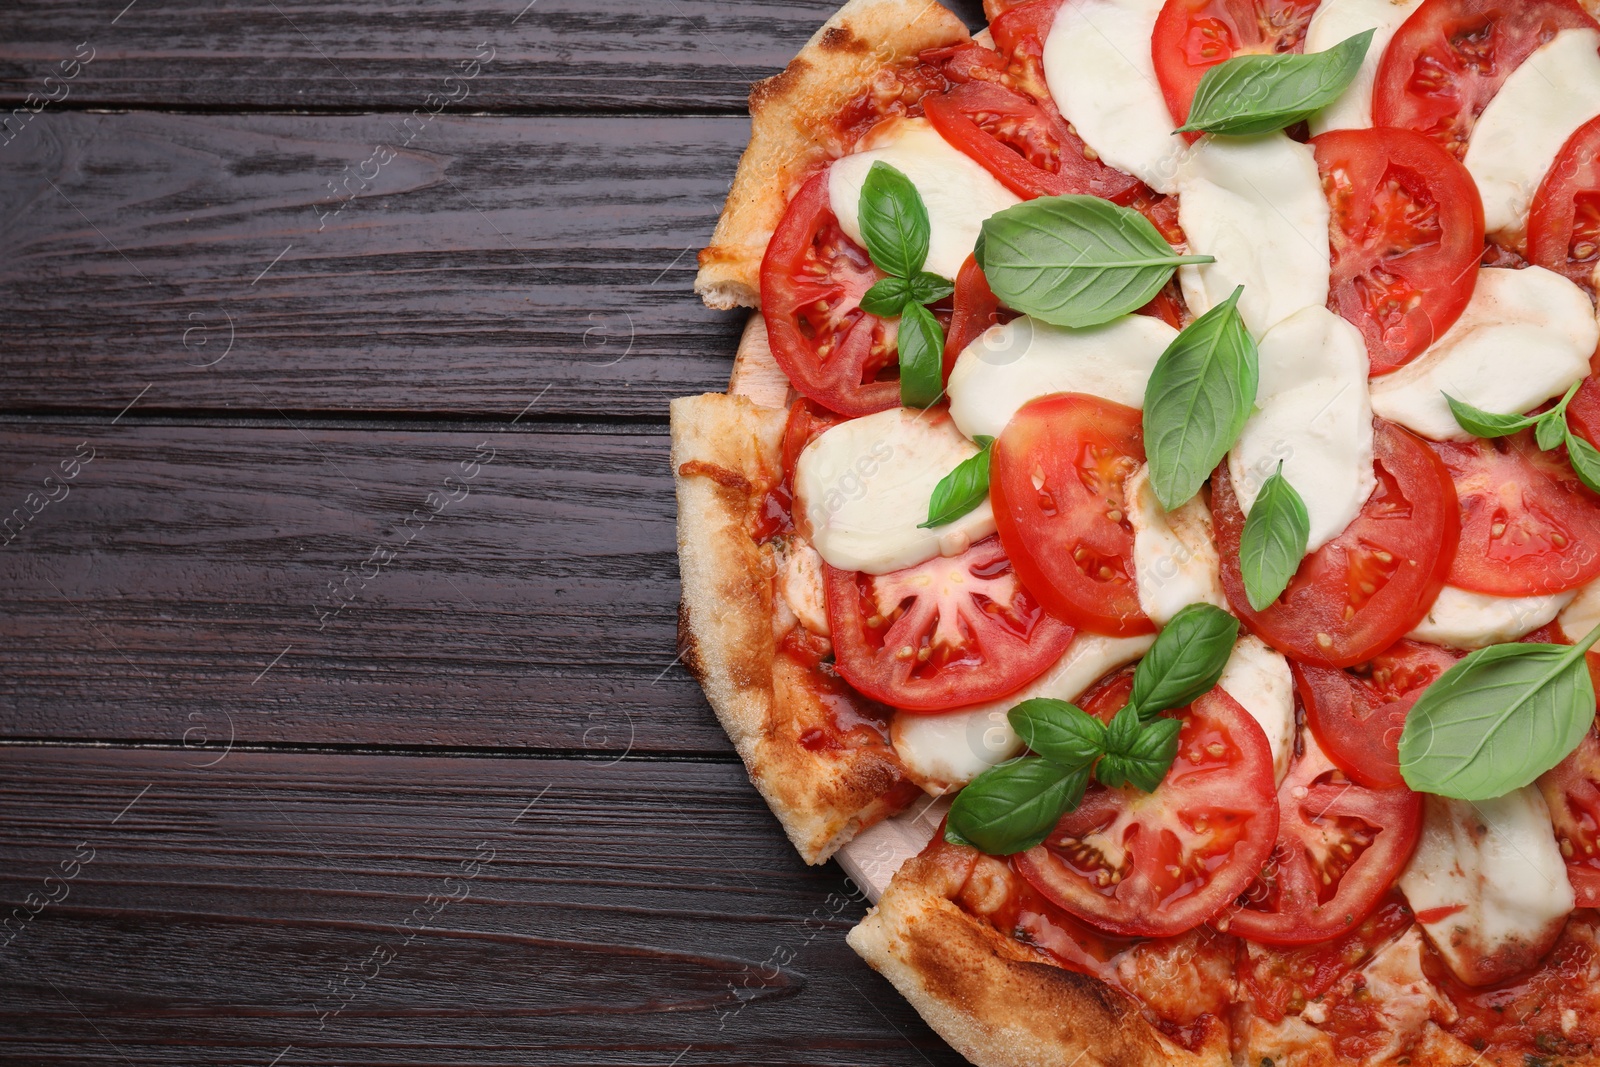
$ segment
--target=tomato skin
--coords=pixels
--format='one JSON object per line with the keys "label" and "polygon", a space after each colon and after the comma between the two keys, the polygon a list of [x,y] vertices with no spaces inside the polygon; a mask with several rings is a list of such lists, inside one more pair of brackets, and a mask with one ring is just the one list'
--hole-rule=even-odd
{"label": "tomato skin", "polygon": [[1600,440],[1600,349],[1591,359],[1591,373],[1582,383],[1568,406],[1568,424],[1574,433],[1593,445]]}
{"label": "tomato skin", "polygon": [[837,672],[866,696],[907,712],[939,712],[1003,697],[1034,680],[1058,660],[1074,637],[1073,628],[1045,611],[1019,582],[998,540],[990,536],[955,558],[937,558],[898,572],[876,577],[824,566],[824,584]]}
{"label": "tomato skin", "polygon": [[1363,331],[1374,376],[1392,372],[1421,354],[1459,318],[1472,297],[1484,244],[1484,214],[1476,184],[1464,166],[1432,141],[1410,130],[1376,129],[1329,131],[1311,141],[1332,211],[1330,230],[1333,252],[1329,307]]}
{"label": "tomato skin", "polygon": [[[1156,73],[1175,125],[1186,124],[1193,99],[1206,70],[1238,55],[1301,52],[1305,33],[1320,0],[1167,0],[1158,16],[1153,34],[1152,51]],[[1187,134],[1192,143],[1199,135]]]}
{"label": "tomato skin", "polygon": [[1579,128],[1562,149],[1535,196],[1529,214],[1528,259],[1536,265],[1561,273],[1593,292],[1600,283],[1596,273],[1600,266],[1600,116]]}
{"label": "tomato skin", "polygon": [[1558,841],[1567,863],[1567,874],[1576,896],[1576,906],[1580,908],[1600,907],[1600,736],[1592,726],[1578,747],[1559,764],[1540,778],[1537,783],[1547,802]]}
{"label": "tomato skin", "polygon": [[[1153,632],[1153,625],[1140,608],[1132,561],[1133,541],[1123,489],[1125,478],[1144,462],[1141,413],[1132,408],[1081,394],[1061,394],[1032,401],[1015,415],[991,450],[991,495],[999,536],[1025,586],[1053,613],[1083,630],[1114,636],[1133,636]],[[1044,487],[1034,486],[1035,471],[1044,473]]]}
{"label": "tomato skin", "polygon": [[1014,318],[1014,314],[1002,310],[999,300],[992,291],[984,273],[973,255],[968,255],[955,279],[951,315],[943,357],[943,375],[946,383],[960,354],[991,326],[1007,322]]}

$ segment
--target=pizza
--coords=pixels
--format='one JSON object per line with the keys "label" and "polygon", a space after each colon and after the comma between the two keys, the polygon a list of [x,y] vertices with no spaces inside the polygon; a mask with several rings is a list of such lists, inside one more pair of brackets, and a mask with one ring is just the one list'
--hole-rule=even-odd
{"label": "pizza", "polygon": [[672,402],[672,461],[679,507],[680,651],[781,827],[808,864],[838,858],[876,900],[847,941],[973,1064],[1554,1065],[1600,1060],[1600,568],[1600,2],[1537,0],[987,0],[981,33],[926,0],[849,0],[778,74],[751,89],[751,134],[695,283],[711,308],[752,308],[725,391]]}

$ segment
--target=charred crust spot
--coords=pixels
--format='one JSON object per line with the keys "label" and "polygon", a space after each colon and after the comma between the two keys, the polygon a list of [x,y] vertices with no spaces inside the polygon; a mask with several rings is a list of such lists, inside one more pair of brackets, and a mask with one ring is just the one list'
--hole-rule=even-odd
{"label": "charred crust spot", "polygon": [[689,605],[681,599],[678,608],[677,633],[677,643],[683,665],[698,682],[703,682],[704,676],[699,646],[692,629]]}
{"label": "charred crust spot", "polygon": [[848,26],[837,26],[826,29],[820,41],[821,50],[860,54],[865,54],[871,51],[869,44],[852,33]]}
{"label": "charred crust spot", "polygon": [[780,73],[771,77],[757,82],[752,85],[748,98],[749,108],[752,114],[764,108],[799,87],[810,67],[805,59],[797,57]]}
{"label": "charred crust spot", "polygon": [[698,476],[708,477],[724,488],[735,490],[748,494],[754,491],[749,479],[741,473],[719,465],[698,460],[691,460],[679,465],[678,476],[686,478]]}

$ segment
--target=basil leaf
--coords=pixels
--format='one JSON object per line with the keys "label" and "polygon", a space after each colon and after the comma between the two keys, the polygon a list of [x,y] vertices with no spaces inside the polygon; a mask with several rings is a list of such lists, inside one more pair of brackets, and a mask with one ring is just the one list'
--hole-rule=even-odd
{"label": "basil leaf", "polygon": [[1177,753],[1182,720],[1169,718],[1158,718],[1143,726],[1125,752],[1106,755],[1097,767],[1097,776],[1104,785],[1114,788],[1130,783],[1147,794],[1154,792],[1162,782]]}
{"label": "basil leaf", "polygon": [[1572,752],[1595,719],[1596,698],[1584,653],[1600,636],[1599,626],[1575,646],[1515,643],[1494,645],[1471,653],[1426,689],[1408,713],[1398,747],[1402,774],[1411,789],[1471,801],[1491,799],[1527,785]]}
{"label": "basil leaf", "polygon": [[1205,73],[1195,93],[1186,124],[1177,132],[1205,132],[1234,135],[1264,134],[1286,128],[1304,120],[1335,101],[1353,81],[1370,46],[1375,31],[1369,30],[1343,41],[1326,51],[1308,54],[1241,55],[1213,67]]}
{"label": "basil leaf", "polygon": [[1152,487],[1164,508],[1174,510],[1199,492],[1240,435],[1256,401],[1259,377],[1259,352],[1236,307],[1244,288],[1239,286],[1228,299],[1199,317],[1174,340],[1154,367],[1146,387],[1143,426]]}
{"label": "basil leaf", "polygon": [[931,496],[927,521],[919,525],[918,529],[930,529],[945,525],[973,511],[988,499],[989,490],[992,437],[979,436],[974,439],[982,446],[979,452],[965,460],[939,482]]}
{"label": "basil leaf", "polygon": [[1010,724],[1030,750],[1067,769],[1088,766],[1106,750],[1106,727],[1096,718],[1067,702],[1048,698],[1040,698],[1025,701],[1012,708],[1008,714]]}
{"label": "basil leaf", "polygon": [[1600,452],[1586,440],[1567,431],[1565,439],[1570,464],[1580,480],[1592,491],[1600,494]]}
{"label": "basil leaf", "polygon": [[1496,438],[1509,435],[1534,424],[1538,420],[1529,417],[1488,412],[1444,394],[1457,423],[1466,431],[1480,438]]}
{"label": "basil leaf", "polygon": [[1122,708],[1112,719],[1106,730],[1104,741],[1105,752],[1109,755],[1125,755],[1130,751],[1143,725],[1137,708],[1131,703]]}
{"label": "basil leaf", "polygon": [[898,337],[901,395],[903,404],[910,407],[929,407],[943,394],[943,334],[939,323],[925,307],[915,302],[909,302],[904,305],[899,323]]}
{"label": "basil leaf", "polygon": [[1240,542],[1240,567],[1248,600],[1254,610],[1263,611],[1279,598],[1298,570],[1307,552],[1310,529],[1309,516],[1304,500],[1282,473],[1283,461],[1279,460],[1277,471],[1264,483],[1245,523]]}
{"label": "basil leaf", "polygon": [[916,187],[904,173],[880,160],[872,164],[863,183],[859,201],[859,220],[862,237],[873,263],[887,273],[907,279],[921,270],[928,252],[930,236],[930,224],[926,208]]}
{"label": "basil leaf", "polygon": [[860,308],[869,314],[882,318],[890,318],[900,315],[907,302],[913,299],[912,284],[904,279],[897,277],[889,277],[876,282],[860,299]]}
{"label": "basil leaf", "polygon": [[924,305],[933,303],[952,295],[954,287],[951,282],[935,274],[923,271],[916,274],[909,279],[911,299]]}
{"label": "basil leaf", "polygon": [[1026,757],[995,766],[981,774],[957,794],[947,817],[946,839],[955,843],[969,844],[988,854],[1002,856],[1023,852],[1040,844],[1060,820],[1081,801],[1090,774],[1087,768],[1069,771],[1038,757]]}
{"label": "basil leaf", "polygon": [[1005,305],[1054,325],[1078,328],[1098,325],[1134,311],[1152,300],[1180,264],[1214,262],[1214,257],[1178,255],[1143,214],[1090,195],[1068,195],[1033,199],[998,212],[985,221],[975,253],[993,292]]}
{"label": "basil leaf", "polygon": [[1550,411],[1535,421],[1535,439],[1539,449],[1548,451],[1554,449],[1563,443],[1568,432],[1564,411]]}
{"label": "basil leaf", "polygon": [[1163,711],[1188,705],[1215,687],[1231,654],[1239,629],[1239,621],[1226,612],[1210,604],[1196,604],[1182,609],[1162,630],[1149,652],[1136,668],[1130,701],[1147,722]]}

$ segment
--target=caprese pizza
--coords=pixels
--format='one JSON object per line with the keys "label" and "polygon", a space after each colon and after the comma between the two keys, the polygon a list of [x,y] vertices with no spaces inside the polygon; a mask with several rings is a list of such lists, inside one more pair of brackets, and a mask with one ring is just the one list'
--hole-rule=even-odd
{"label": "caprese pizza", "polygon": [[754,307],[727,390],[672,404],[681,576],[680,647],[760,790],[807,863],[839,854],[878,877],[882,897],[848,939],[973,1064],[1516,1065],[1600,1063],[1600,734],[1596,728],[1600,627],[1600,32],[1595,3],[1558,0],[988,0],[981,34],[927,0],[850,0],[779,74],[751,91],[752,134],[695,285],[713,308]]}

